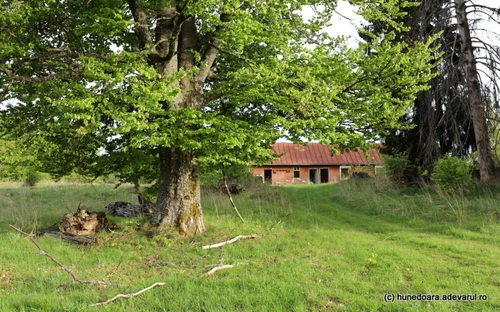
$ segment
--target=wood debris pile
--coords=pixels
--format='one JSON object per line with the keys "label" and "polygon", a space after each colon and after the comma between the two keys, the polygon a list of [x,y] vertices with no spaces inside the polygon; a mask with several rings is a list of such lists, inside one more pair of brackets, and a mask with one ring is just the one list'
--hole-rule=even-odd
{"label": "wood debris pile", "polygon": [[79,236],[86,235],[93,235],[99,232],[103,229],[112,229],[117,226],[110,222],[106,218],[106,214],[103,212],[98,212],[94,211],[90,212],[87,211],[84,206],[80,206],[77,210],[75,214],[69,213],[64,214],[62,221],[59,223],[58,227],[61,233],[66,234]]}

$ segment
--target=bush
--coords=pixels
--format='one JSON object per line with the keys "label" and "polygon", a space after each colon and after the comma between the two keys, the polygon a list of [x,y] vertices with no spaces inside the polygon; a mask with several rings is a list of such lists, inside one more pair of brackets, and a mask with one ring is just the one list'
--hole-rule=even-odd
{"label": "bush", "polygon": [[458,192],[468,190],[474,186],[474,180],[471,173],[471,167],[467,162],[456,157],[446,156],[437,161],[434,171],[431,177],[435,184],[441,189],[447,192],[460,191]]}
{"label": "bush", "polygon": [[38,171],[30,170],[26,175],[24,183],[25,186],[33,187],[34,186],[39,182],[40,182],[42,178],[41,174]]}
{"label": "bush", "polygon": [[393,156],[387,155],[383,155],[384,163],[384,172],[387,177],[393,182],[398,185],[412,184],[414,181],[418,181],[419,175],[419,170],[417,166],[413,164],[409,161],[407,156],[403,154],[397,154]]}

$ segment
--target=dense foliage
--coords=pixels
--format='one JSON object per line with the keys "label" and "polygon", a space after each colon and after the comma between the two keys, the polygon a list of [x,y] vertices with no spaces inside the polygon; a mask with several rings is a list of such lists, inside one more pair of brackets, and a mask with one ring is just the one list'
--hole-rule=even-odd
{"label": "dense foliage", "polygon": [[[356,48],[347,47],[344,38],[334,38],[325,31],[335,13],[336,2],[323,0],[279,1],[168,1],[114,0],[92,1],[81,0],[53,1],[32,0],[22,2],[4,1],[0,8],[0,81],[2,103],[0,133],[7,133],[35,152],[40,168],[56,176],[67,174],[75,168],[81,173],[96,176],[120,171],[121,178],[135,183],[141,178],[159,180],[157,213],[153,217],[155,223],[178,224],[189,223],[190,233],[203,232],[202,213],[199,198],[199,163],[215,167],[268,161],[275,156],[269,145],[281,137],[296,141],[314,139],[341,147],[367,146],[367,140],[376,139],[401,125],[400,118],[413,103],[416,93],[427,88],[427,82],[433,75],[431,62],[438,57],[430,46],[434,38],[412,42],[394,41],[397,32],[406,30],[397,19],[406,14],[404,9],[416,4],[410,1],[372,0],[355,1],[364,18],[392,25],[381,32],[363,32],[370,40]],[[302,11],[305,6],[312,8],[313,15],[304,19]]]}
{"label": "dense foliage", "polygon": [[383,155],[384,163],[384,173],[391,181],[397,185],[413,185],[417,184],[420,180],[416,177],[420,176],[422,172],[420,168],[411,162],[406,154],[397,154],[395,155]]}
{"label": "dense foliage", "polygon": [[[178,2],[185,20],[194,17],[200,40],[194,47],[192,66],[164,76],[154,65],[162,43],[159,38],[153,46],[146,46],[134,33],[139,31],[139,21],[134,21],[129,5],[139,1],[72,1],[51,1],[7,2],[2,6],[1,61],[0,76],[4,103],[16,102],[3,111],[4,128],[20,137],[29,132],[29,144],[38,146],[37,157],[43,162],[41,167],[56,175],[66,174],[76,167],[97,174],[104,173],[110,164],[120,167],[133,162],[139,164],[152,161],[143,148],[155,149],[158,145],[179,147],[196,150],[198,160],[213,163],[240,163],[256,157],[269,155],[268,148],[279,136],[295,140],[305,137],[345,145],[363,145],[366,138],[374,138],[386,129],[398,126],[398,117],[405,112],[415,95],[429,78],[427,43],[394,43],[376,38],[357,49],[349,49],[339,38],[332,38],[322,30],[333,14],[334,3],[315,1],[280,3],[199,1],[195,4]],[[168,109],[168,105],[180,92],[177,82],[198,77],[202,70],[211,70],[203,87],[204,99],[195,99],[201,103],[180,109]],[[398,8],[385,1],[358,1],[366,15],[376,15],[375,3],[380,2],[387,16],[378,18],[388,20],[398,13]],[[165,9],[162,1],[143,1],[144,11],[154,17],[147,22],[159,27],[160,12]],[[306,22],[299,13],[303,4],[324,6],[324,10]],[[205,69],[204,52],[216,45],[219,53],[211,68]],[[378,51],[369,57],[364,54],[366,50]],[[395,91],[402,96],[396,98],[392,96]],[[391,32],[379,38],[392,37]]]}
{"label": "dense foliage", "polygon": [[432,179],[439,188],[447,192],[460,192],[469,191],[474,185],[474,180],[471,173],[471,166],[464,160],[463,160],[456,157],[446,156],[437,161],[435,169],[432,175]]}

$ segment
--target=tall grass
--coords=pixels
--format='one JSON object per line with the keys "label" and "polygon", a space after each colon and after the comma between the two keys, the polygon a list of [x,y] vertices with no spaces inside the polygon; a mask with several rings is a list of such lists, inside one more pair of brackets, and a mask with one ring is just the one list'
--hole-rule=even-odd
{"label": "tall grass", "polygon": [[383,214],[403,217],[406,220],[418,219],[424,221],[441,224],[447,224],[472,230],[494,226],[500,219],[500,209],[498,191],[496,186],[484,186],[466,194],[460,191],[454,192],[444,192],[437,188],[398,188],[382,178],[372,180],[353,180],[339,185],[337,195],[354,208],[372,214]]}
{"label": "tall grass", "polygon": [[[121,227],[114,232],[100,234],[97,245],[77,246],[49,237],[38,237],[39,245],[83,278],[113,281],[117,286],[102,288],[72,283],[70,276],[46,258],[38,254],[27,238],[4,228],[0,237],[0,311],[88,311],[90,304],[105,300],[119,293],[132,293],[159,281],[168,283],[131,299],[121,299],[96,309],[107,311],[475,311],[500,311],[500,254],[498,212],[500,201],[494,188],[484,188],[468,195],[446,194],[424,189],[397,189],[377,179],[336,184],[269,187],[265,185],[250,186],[245,193],[233,197],[246,222],[241,222],[225,195],[214,190],[204,189],[202,196],[207,232],[202,236],[187,238],[176,236],[150,237],[145,220],[113,218]],[[136,200],[125,188],[114,189],[112,185],[48,185],[32,188],[0,188],[0,227],[10,223],[22,224],[28,232],[31,226],[25,217],[32,212],[39,228],[57,222],[68,209],[74,211],[80,202],[98,210],[111,200]],[[487,294],[488,301],[404,301],[384,302],[384,294]],[[249,233],[260,234],[256,240],[242,240],[221,248],[205,250],[201,246]],[[205,276],[206,271],[219,264],[234,264],[235,268],[218,271],[214,276]],[[11,212],[24,205],[25,213]]]}
{"label": "tall grass", "polygon": [[27,229],[28,228],[36,230],[49,226],[61,220],[63,214],[67,212],[75,212],[80,204],[84,205],[90,210],[94,210],[103,211],[107,202],[121,200],[136,202],[137,200],[130,187],[125,186],[117,189],[112,185],[108,184],[98,184],[94,185],[88,184],[62,184],[45,181],[38,186],[34,187],[22,187],[22,183],[14,183],[4,182],[0,183],[0,234],[7,229],[6,224],[10,222],[19,227]]}

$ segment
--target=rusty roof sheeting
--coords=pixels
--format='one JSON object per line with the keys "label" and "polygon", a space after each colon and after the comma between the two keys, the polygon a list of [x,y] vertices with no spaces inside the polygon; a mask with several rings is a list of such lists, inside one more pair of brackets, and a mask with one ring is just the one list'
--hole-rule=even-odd
{"label": "rusty roof sheeting", "polygon": [[308,143],[306,146],[292,143],[279,142],[272,145],[273,148],[278,155],[282,155],[279,160],[275,160],[271,163],[274,165],[379,165],[384,164],[378,148],[370,150],[366,153],[370,156],[367,158],[363,152],[359,149],[345,153],[332,155],[329,147],[318,143]]}

